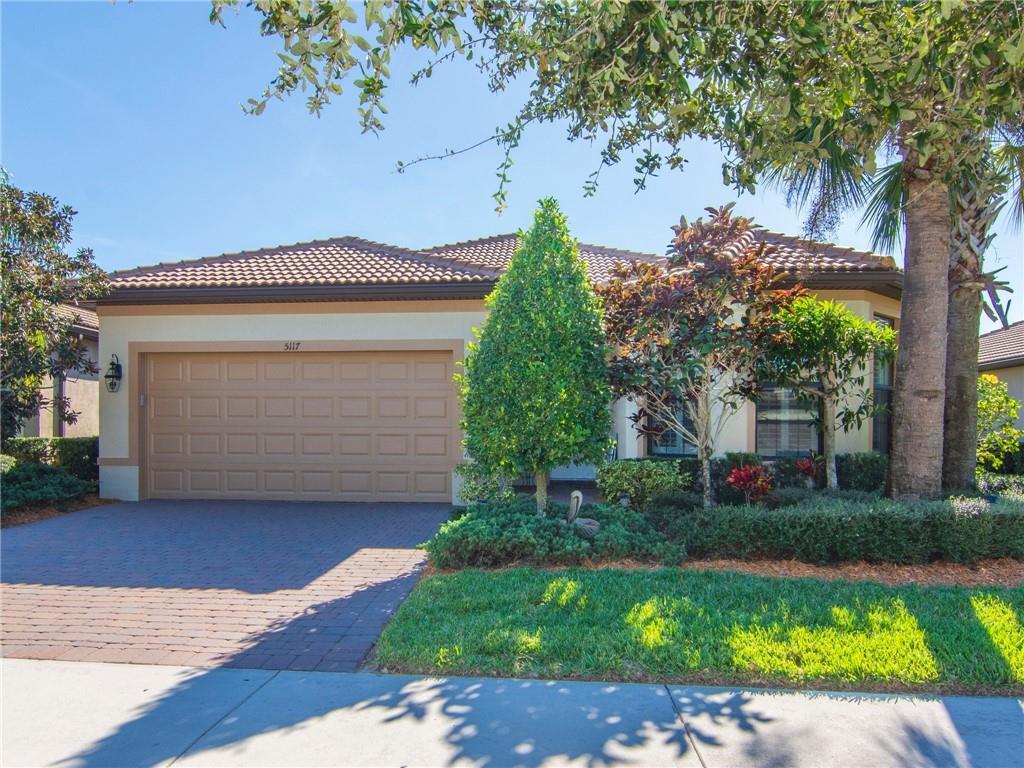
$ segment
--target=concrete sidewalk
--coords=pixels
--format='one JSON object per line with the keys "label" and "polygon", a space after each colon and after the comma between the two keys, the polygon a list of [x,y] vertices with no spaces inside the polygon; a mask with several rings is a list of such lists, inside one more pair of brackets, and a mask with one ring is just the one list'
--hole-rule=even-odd
{"label": "concrete sidewalk", "polygon": [[481,679],[435,679],[366,674],[256,671],[7,659],[2,661],[2,734],[0,761],[5,766],[275,766],[522,765],[849,766],[1024,766],[1024,705],[1017,699],[779,692],[672,686]]}

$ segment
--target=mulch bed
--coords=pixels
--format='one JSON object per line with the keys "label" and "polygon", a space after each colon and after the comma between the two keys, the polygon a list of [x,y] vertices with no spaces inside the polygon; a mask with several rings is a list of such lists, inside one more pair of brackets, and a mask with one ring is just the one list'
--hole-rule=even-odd
{"label": "mulch bed", "polygon": [[[923,586],[947,585],[970,588],[987,587],[1013,587],[1024,586],[1024,561],[1006,558],[981,560],[972,565],[938,562],[916,565],[876,564],[863,562],[851,562],[828,565],[816,565],[794,560],[691,559],[676,567],[693,570],[710,570],[740,572],[763,577],[810,578],[829,580],[868,581],[893,586],[916,584]],[[642,570],[667,567],[656,563],[628,560],[583,564],[575,567],[599,569],[609,568]],[[424,571],[424,576],[448,573],[429,564]],[[559,570],[574,566],[534,566],[544,570]],[[492,569],[501,570],[530,565],[519,563]]]}
{"label": "mulch bed", "polygon": [[1008,559],[984,559],[972,565],[938,562],[920,565],[875,564],[862,562],[842,563],[830,565],[815,565],[793,560],[744,561],[731,559],[715,560],[690,560],[683,563],[682,568],[741,572],[761,576],[784,577],[804,577],[817,579],[877,582],[892,586],[919,584],[924,586],[941,585],[968,587],[1015,587],[1024,585],[1024,561]]}
{"label": "mulch bed", "polygon": [[50,518],[114,502],[108,499],[100,499],[96,494],[90,494],[80,499],[54,505],[50,504],[26,507],[4,512],[0,516],[0,527],[8,527],[36,522]]}

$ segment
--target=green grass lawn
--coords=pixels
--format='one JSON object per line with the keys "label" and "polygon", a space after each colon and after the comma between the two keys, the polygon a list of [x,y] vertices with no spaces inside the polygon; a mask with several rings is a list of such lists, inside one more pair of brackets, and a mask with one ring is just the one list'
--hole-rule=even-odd
{"label": "green grass lawn", "polygon": [[966,589],[950,587],[886,587],[879,584],[757,577],[733,573],[671,570],[542,570],[520,568],[501,571],[470,570],[423,579],[379,639],[377,662],[385,670],[424,673],[781,685],[867,689],[1023,692],[1024,684],[1024,589]]}

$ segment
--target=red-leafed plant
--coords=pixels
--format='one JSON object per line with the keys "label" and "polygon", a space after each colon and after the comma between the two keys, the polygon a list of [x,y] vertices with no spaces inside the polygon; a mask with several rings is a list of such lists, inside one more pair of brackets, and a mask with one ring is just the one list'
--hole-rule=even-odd
{"label": "red-leafed plant", "polygon": [[813,451],[809,451],[809,456],[805,458],[800,459],[795,462],[795,467],[798,472],[808,480],[817,483],[820,477],[824,462],[823,457]]}
{"label": "red-leafed plant", "polygon": [[748,504],[761,502],[773,489],[773,483],[771,477],[767,474],[762,466],[754,465],[746,465],[732,469],[725,481],[732,487],[744,494],[745,502]]}

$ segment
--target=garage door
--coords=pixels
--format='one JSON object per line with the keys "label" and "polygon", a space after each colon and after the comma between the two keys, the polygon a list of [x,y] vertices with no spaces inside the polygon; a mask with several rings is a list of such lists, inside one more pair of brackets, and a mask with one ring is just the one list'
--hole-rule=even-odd
{"label": "garage door", "polygon": [[202,498],[381,501],[451,501],[450,474],[456,455],[453,365],[451,352],[283,353],[214,353],[150,354],[146,358],[144,475],[150,498]]}

